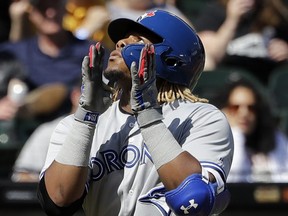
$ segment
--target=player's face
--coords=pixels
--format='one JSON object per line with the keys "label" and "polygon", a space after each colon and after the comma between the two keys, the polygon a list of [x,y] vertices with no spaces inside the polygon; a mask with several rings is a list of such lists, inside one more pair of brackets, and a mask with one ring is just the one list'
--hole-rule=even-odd
{"label": "player's face", "polygon": [[231,93],[229,99],[229,104],[225,111],[227,115],[229,122],[230,123],[232,127],[237,127],[245,134],[249,134],[253,132],[255,126],[256,120],[256,115],[255,111],[256,100],[252,90],[246,87],[240,86],[234,89]]}
{"label": "player's face", "polygon": [[117,42],[115,50],[110,53],[110,58],[109,56],[107,67],[105,71],[104,72],[104,76],[109,80],[114,82],[118,82],[122,80],[131,80],[131,77],[130,70],[127,66],[122,56],[121,51],[124,47],[130,44],[144,44],[151,43],[151,41],[145,37],[140,35],[136,33],[132,33],[127,35],[124,39],[120,40]]}

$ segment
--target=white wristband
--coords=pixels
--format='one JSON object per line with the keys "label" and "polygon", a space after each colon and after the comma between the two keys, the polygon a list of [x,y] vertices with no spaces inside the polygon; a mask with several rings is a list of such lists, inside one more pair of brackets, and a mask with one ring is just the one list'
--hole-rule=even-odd
{"label": "white wristband", "polygon": [[75,120],[73,123],[72,127],[67,136],[60,151],[56,157],[55,160],[60,163],[68,165],[81,166],[83,167],[88,166],[91,147],[95,130],[95,126],[91,124],[86,124],[82,122]]}
{"label": "white wristband", "polygon": [[155,124],[151,125],[148,127],[141,128],[141,133],[152,157],[156,169],[158,169],[163,165],[167,163],[172,160],[184,151],[181,147],[180,145],[162,121],[159,121]]}

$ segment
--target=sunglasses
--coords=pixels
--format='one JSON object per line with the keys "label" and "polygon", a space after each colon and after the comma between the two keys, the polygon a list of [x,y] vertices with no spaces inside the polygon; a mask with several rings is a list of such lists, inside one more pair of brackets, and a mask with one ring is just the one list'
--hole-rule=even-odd
{"label": "sunglasses", "polygon": [[235,104],[231,104],[227,106],[229,107],[228,108],[230,111],[235,113],[238,112],[240,107],[244,107],[251,113],[255,113],[256,111],[256,106],[254,105],[243,105]]}

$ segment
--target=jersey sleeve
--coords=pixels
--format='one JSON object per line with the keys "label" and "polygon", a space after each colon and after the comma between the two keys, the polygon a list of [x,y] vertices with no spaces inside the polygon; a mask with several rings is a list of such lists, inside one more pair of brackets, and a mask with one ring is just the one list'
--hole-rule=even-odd
{"label": "jersey sleeve", "polygon": [[215,107],[211,105],[205,106],[199,106],[196,112],[192,112],[192,113],[186,122],[182,135],[179,141],[183,149],[187,151],[197,158],[203,167],[210,169],[215,170],[221,174],[224,181],[226,181],[226,179],[231,167],[234,149],[233,137],[230,126],[224,114],[220,110]]}
{"label": "jersey sleeve", "polygon": [[46,157],[45,163],[40,174],[40,179],[43,175],[43,174],[47,168],[51,165],[54,160],[56,156],[60,150],[70,128],[74,119],[72,115],[70,115],[68,116],[59,122],[59,123],[52,134],[49,145],[48,150]]}

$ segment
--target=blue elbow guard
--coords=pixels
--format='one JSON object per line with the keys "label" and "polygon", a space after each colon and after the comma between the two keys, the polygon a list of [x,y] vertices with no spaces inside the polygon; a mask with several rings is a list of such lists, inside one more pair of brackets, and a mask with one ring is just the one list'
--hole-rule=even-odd
{"label": "blue elbow guard", "polygon": [[213,189],[211,185],[202,180],[202,174],[193,174],[185,179],[176,189],[169,191],[165,194],[167,204],[173,212],[177,215],[185,215],[185,216],[189,215],[198,216],[208,216],[211,212],[214,206],[215,194]]}

